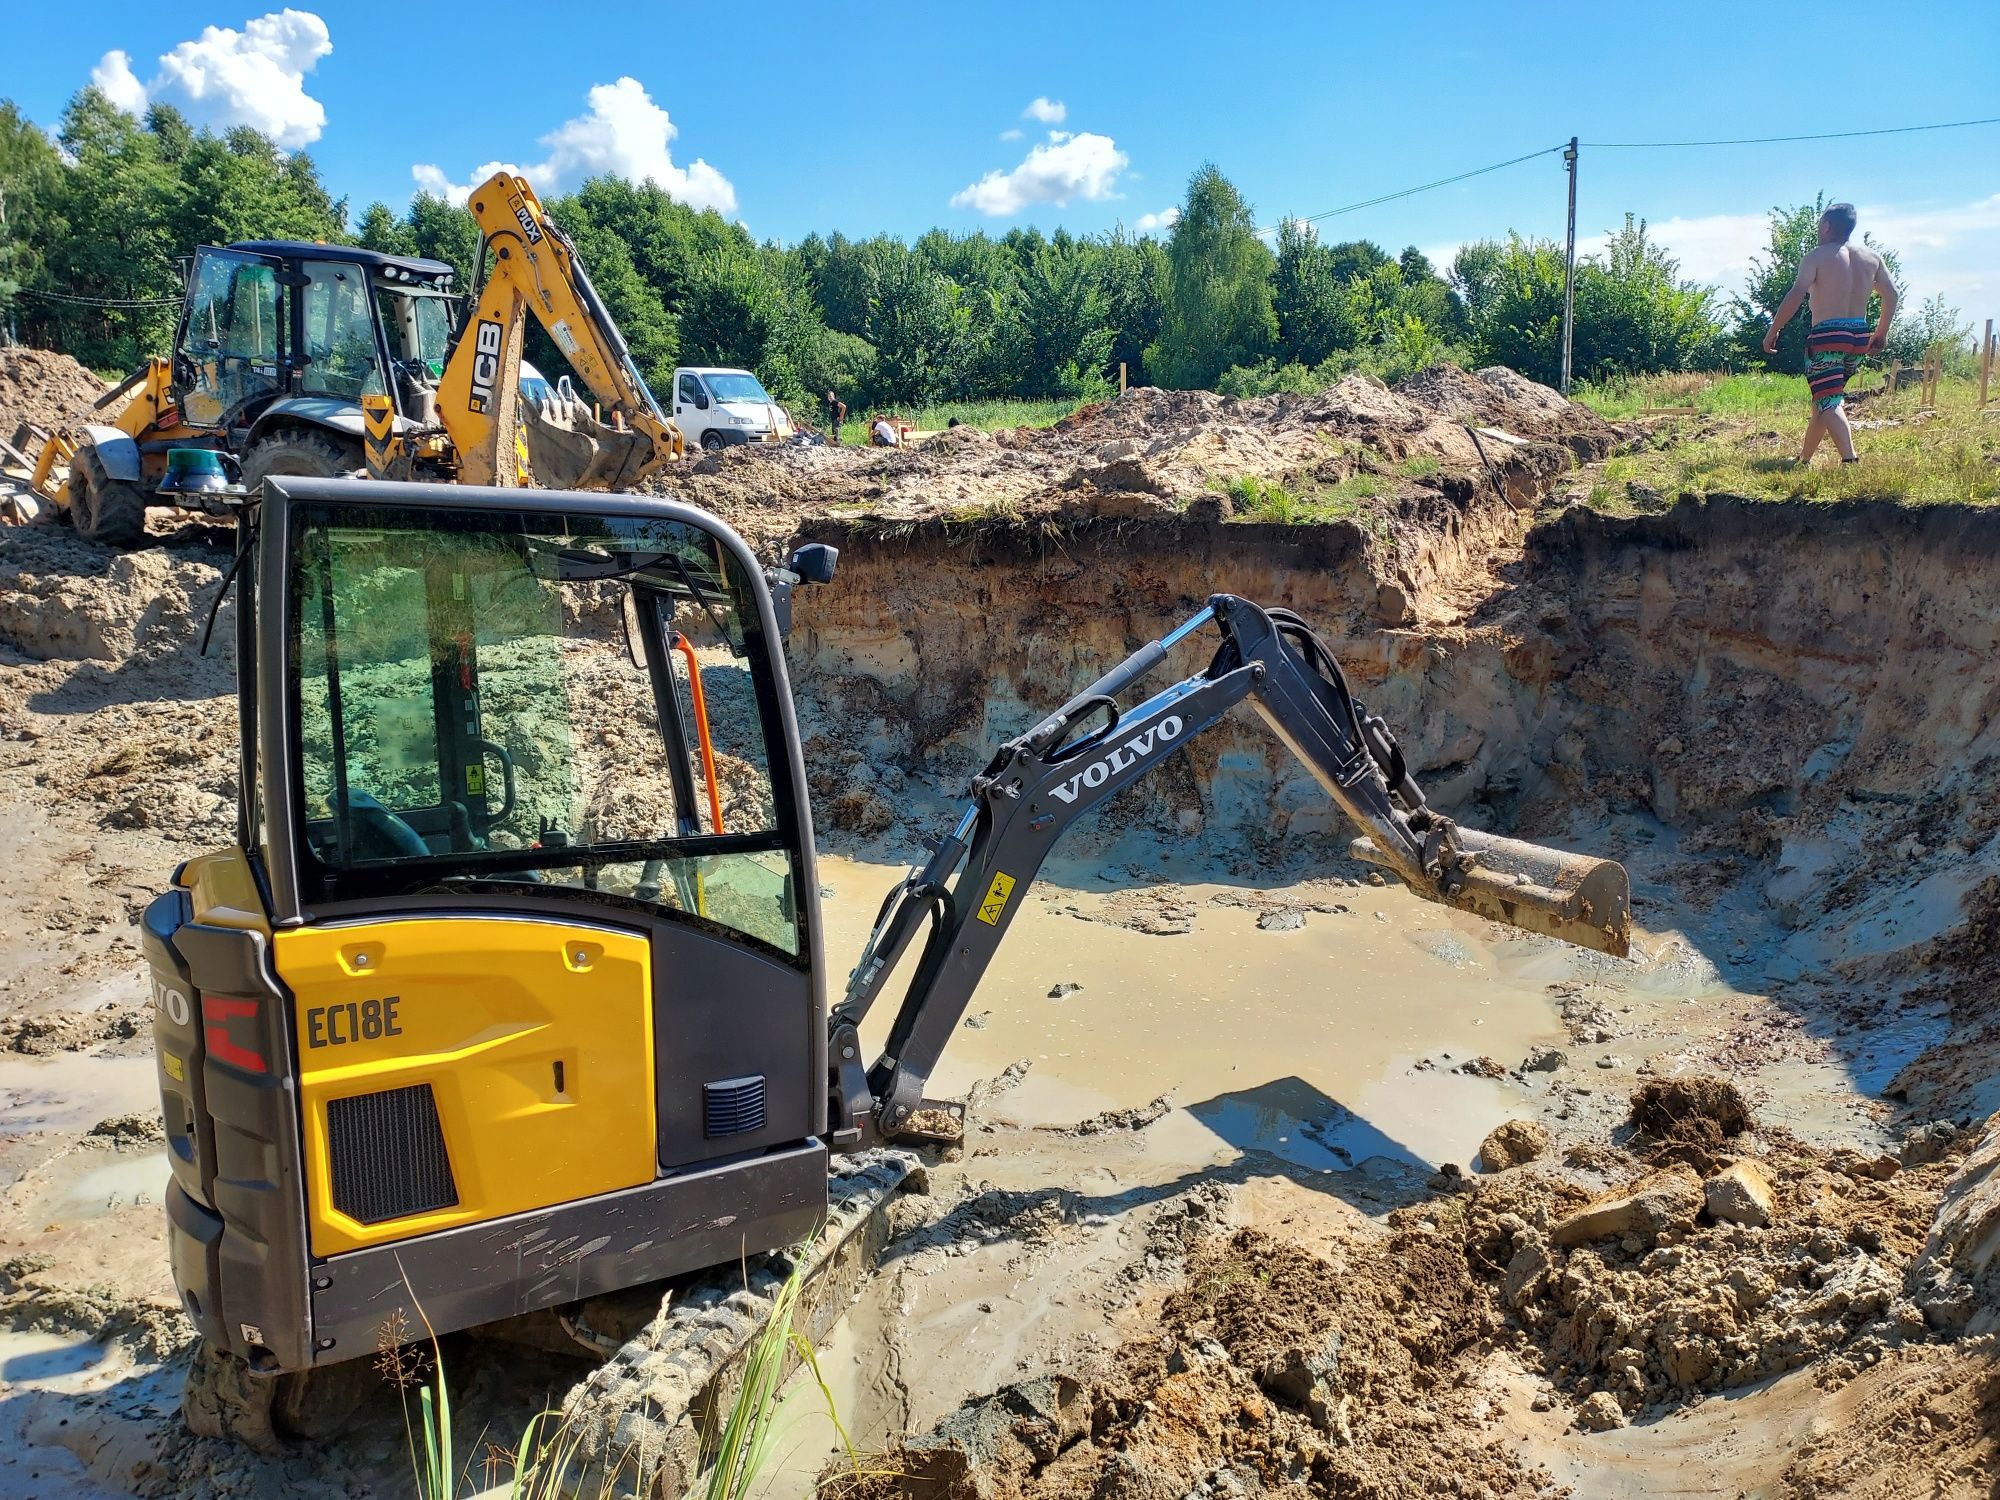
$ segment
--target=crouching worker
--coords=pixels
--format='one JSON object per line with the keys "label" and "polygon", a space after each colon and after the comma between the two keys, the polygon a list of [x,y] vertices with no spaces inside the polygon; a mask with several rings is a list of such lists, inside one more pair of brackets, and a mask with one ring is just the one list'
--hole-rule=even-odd
{"label": "crouching worker", "polygon": [[[1809,463],[1823,438],[1831,433],[1845,463],[1857,462],[1852,432],[1844,407],[1845,388],[1860,357],[1882,351],[1897,305],[1897,293],[1881,255],[1850,240],[1858,221],[1854,206],[1843,202],[1826,207],[1817,224],[1817,244],[1802,260],[1797,278],[1775,313],[1762,345],[1766,353],[1774,353],[1781,331],[1809,297],[1813,321],[1807,336],[1807,376],[1813,411],[1806,430],[1799,462]],[[1871,332],[1867,319],[1870,295],[1880,293],[1880,321]]]}

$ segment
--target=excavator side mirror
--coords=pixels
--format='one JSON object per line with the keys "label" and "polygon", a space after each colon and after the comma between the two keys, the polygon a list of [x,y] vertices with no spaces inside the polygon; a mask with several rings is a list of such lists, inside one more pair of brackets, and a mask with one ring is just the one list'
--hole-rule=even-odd
{"label": "excavator side mirror", "polygon": [[824,585],[830,583],[835,575],[839,553],[837,547],[822,543],[808,543],[797,548],[787,559],[786,568],[797,575],[802,582]]}

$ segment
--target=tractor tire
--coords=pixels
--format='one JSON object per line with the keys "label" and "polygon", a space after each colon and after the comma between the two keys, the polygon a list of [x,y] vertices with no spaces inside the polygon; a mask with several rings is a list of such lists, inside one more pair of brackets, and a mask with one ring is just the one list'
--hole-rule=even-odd
{"label": "tractor tire", "polygon": [[711,429],[703,432],[700,441],[700,445],[703,450],[711,453],[720,451],[726,446],[723,440],[715,430]]}
{"label": "tractor tire", "polygon": [[361,445],[324,431],[301,428],[282,428],[258,440],[242,457],[242,481],[249,494],[259,494],[264,479],[271,476],[342,477],[366,471]]}
{"label": "tractor tire", "polygon": [[85,441],[73,459],[68,514],[77,533],[84,538],[121,549],[131,549],[144,544],[147,496],[136,484],[110,478],[94,444]]}

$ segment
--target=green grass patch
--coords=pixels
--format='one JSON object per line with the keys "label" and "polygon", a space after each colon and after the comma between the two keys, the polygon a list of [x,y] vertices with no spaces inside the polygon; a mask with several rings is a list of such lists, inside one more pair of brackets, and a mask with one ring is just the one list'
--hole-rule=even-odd
{"label": "green grass patch", "polygon": [[1282,525],[1310,525],[1352,520],[1379,543],[1389,540],[1390,518],[1365,503],[1389,492],[1381,477],[1364,471],[1330,486],[1304,478],[1295,479],[1292,484],[1243,474],[1221,486],[1233,503],[1237,520]]}
{"label": "green grass patch", "polygon": [[[883,414],[923,432],[946,429],[954,417],[963,424],[991,431],[1017,427],[1045,428],[1085,405],[1081,400],[988,400],[881,409]],[[840,430],[843,445],[866,445],[872,412],[852,412]],[[823,410],[808,415],[816,422],[823,419]]]}
{"label": "green grass patch", "polygon": [[[1629,420],[1650,409],[1692,407],[1701,415],[1728,417],[1753,417],[1805,411],[1807,397],[1804,377],[1760,372],[1736,374],[1710,372],[1665,374],[1616,380],[1601,384],[1581,383],[1575,390],[1575,399],[1609,420]],[[1879,389],[1886,379],[1881,371],[1863,368],[1850,383],[1849,391],[1856,394]]]}
{"label": "green grass patch", "polygon": [[[1723,423],[1696,421],[1686,428],[1668,427],[1666,443],[1608,459],[1596,470],[1587,503],[1612,513],[1633,513],[1671,503],[1685,493],[1726,493],[1773,500],[1892,499],[1912,504],[2000,502],[2000,416],[1979,412],[1974,381],[1945,379],[1933,409],[1922,409],[1915,386],[1848,406],[1859,463],[1844,466],[1828,438],[1809,467],[1795,463],[1808,419],[1802,380],[1763,376],[1730,378],[1724,399],[1745,403],[1734,413],[1715,408]],[[1787,385],[1794,400],[1780,407],[1766,404],[1765,390]]]}

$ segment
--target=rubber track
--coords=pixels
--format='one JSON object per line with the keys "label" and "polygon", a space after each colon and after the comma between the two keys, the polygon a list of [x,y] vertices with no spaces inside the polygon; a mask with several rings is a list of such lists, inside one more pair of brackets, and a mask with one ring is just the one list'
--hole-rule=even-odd
{"label": "rubber track", "polygon": [[[787,1252],[770,1252],[743,1264],[716,1268],[683,1285],[663,1312],[614,1356],[569,1393],[562,1408],[566,1434],[599,1474],[610,1471],[619,1492],[678,1497],[691,1491],[704,1468],[703,1437],[720,1426],[739,1388],[744,1354],[764,1326],[776,1293],[795,1267]],[[885,1149],[832,1158],[829,1171],[829,1213],[825,1228],[811,1248],[793,1327],[814,1344],[823,1341],[888,1242],[888,1204],[921,1163],[909,1153]]]}

